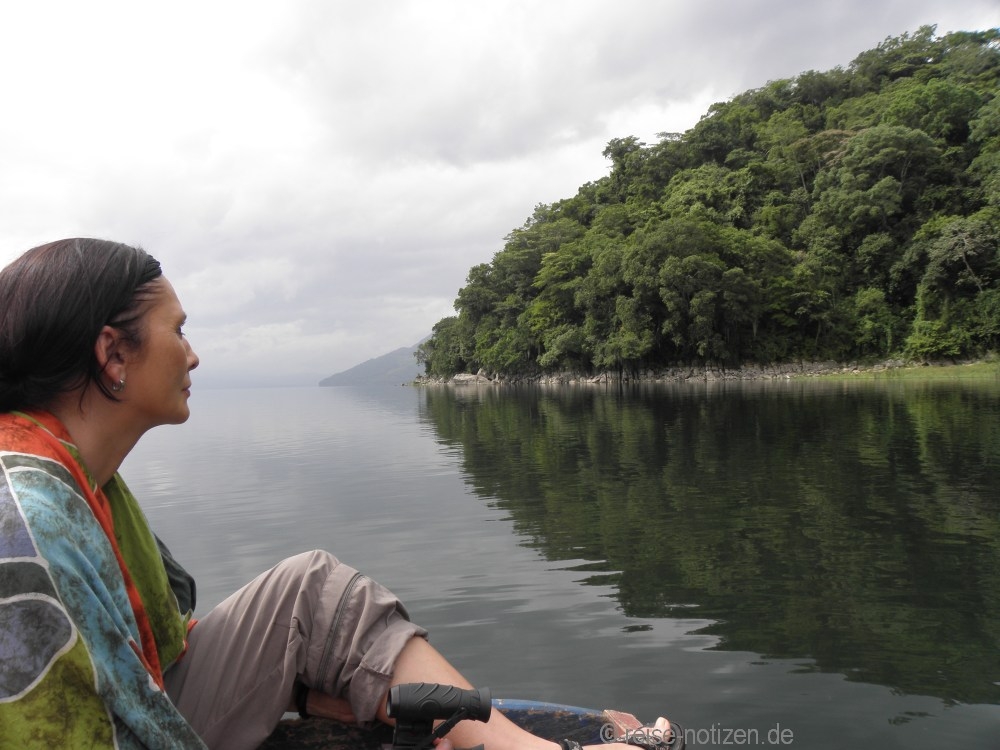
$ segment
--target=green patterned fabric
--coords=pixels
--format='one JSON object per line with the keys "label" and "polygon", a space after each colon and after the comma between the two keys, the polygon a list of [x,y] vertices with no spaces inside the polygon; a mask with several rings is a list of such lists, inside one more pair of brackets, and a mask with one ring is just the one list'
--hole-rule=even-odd
{"label": "green patterned fabric", "polygon": [[204,748],[204,744],[172,704],[163,688],[162,673],[183,651],[190,613],[180,611],[159,546],[135,500],[118,476],[107,485],[108,494],[97,488],[70,448],[68,434],[50,414],[0,414],[0,707],[0,748]]}

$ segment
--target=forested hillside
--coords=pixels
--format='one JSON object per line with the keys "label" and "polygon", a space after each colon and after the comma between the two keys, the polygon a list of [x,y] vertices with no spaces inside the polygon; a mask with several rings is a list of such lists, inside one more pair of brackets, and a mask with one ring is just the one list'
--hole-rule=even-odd
{"label": "forested hillside", "polygon": [[582,186],[574,197],[537,207],[524,226],[511,232],[491,262],[472,267],[455,303],[457,315],[440,320],[417,354],[433,377],[480,369],[506,377],[558,371],[633,373],[672,365],[701,363],[730,366],[804,359],[851,360],[903,356],[919,359],[979,356],[1000,346],[1000,29],[937,36],[934,27],[924,27],[860,54],[849,66],[772,82],[714,106],[684,134],[663,133],[653,146],[628,137],[611,140],[603,154],[612,162],[608,176]]}

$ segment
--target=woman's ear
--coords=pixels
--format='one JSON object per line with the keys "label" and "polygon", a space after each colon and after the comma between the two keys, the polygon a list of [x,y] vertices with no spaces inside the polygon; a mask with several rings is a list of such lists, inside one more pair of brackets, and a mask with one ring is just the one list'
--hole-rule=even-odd
{"label": "woman's ear", "polygon": [[107,374],[108,378],[114,383],[125,381],[125,360],[122,353],[123,345],[120,332],[111,326],[105,325],[99,333],[95,345],[95,356],[101,371]]}

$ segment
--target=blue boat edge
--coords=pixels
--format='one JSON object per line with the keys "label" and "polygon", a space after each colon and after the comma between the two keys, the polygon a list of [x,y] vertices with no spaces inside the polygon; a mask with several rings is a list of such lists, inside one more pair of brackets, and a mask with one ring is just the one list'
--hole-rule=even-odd
{"label": "blue boat edge", "polygon": [[[570,739],[585,744],[599,744],[642,725],[633,715],[621,711],[597,709],[532,700],[493,698],[492,703],[493,709],[501,712],[516,724],[533,734],[552,740]],[[380,727],[370,730],[321,719],[312,718],[284,720],[262,746],[260,750],[309,750],[321,748],[328,750],[381,750],[391,745],[392,731],[390,727]]]}

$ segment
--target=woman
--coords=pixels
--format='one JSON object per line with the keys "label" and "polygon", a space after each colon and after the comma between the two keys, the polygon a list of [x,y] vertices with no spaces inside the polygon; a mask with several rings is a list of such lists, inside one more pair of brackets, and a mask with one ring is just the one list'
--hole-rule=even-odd
{"label": "woman", "polygon": [[[427,641],[425,631],[410,622],[402,605],[389,591],[322,551],[295,556],[260,576],[196,622],[193,618],[195,583],[154,534],[117,470],[144,432],[157,425],[182,423],[188,418],[191,372],[200,362],[184,335],[185,312],[156,260],[142,250],[101,240],[69,239],[33,248],[0,272],[0,658],[0,747],[254,748],[268,736],[287,709],[350,722],[386,721],[386,696],[392,684],[429,682],[471,686]],[[483,744],[490,750],[561,747],[523,732],[495,711],[488,723],[462,721],[438,746],[445,749]],[[661,719],[650,734],[656,741],[669,735],[669,723]]]}

